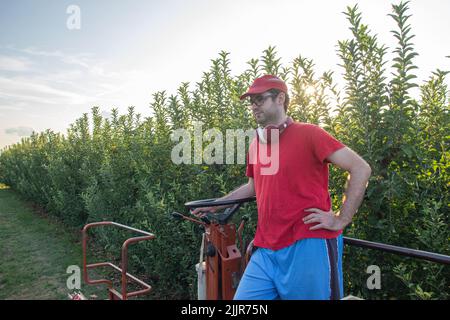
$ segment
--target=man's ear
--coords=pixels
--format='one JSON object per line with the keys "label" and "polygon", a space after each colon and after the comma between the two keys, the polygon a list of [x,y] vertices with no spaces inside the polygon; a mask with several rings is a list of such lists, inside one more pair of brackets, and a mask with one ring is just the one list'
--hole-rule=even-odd
{"label": "man's ear", "polygon": [[284,104],[286,97],[286,96],[284,92],[280,92],[277,97],[277,103],[281,104],[284,108]]}

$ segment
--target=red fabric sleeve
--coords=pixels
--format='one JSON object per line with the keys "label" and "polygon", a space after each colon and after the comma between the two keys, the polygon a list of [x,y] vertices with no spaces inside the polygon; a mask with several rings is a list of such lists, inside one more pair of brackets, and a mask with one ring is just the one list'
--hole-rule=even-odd
{"label": "red fabric sleeve", "polygon": [[250,163],[249,159],[249,155],[247,152],[246,161],[247,164],[246,169],[246,176],[250,178],[253,178],[254,177],[253,172],[253,164]]}
{"label": "red fabric sleeve", "polygon": [[314,125],[311,136],[311,142],[313,151],[315,156],[319,162],[323,163],[324,161],[328,162],[326,159],[329,155],[342,148],[346,146],[341,142],[335,138],[323,129],[318,126]]}

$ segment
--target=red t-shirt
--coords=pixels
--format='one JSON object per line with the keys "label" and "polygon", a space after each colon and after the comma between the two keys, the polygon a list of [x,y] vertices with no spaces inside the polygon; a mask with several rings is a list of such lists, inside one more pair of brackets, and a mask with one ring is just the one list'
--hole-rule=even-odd
{"label": "red t-shirt", "polygon": [[[335,238],[343,231],[331,231],[323,229],[315,230],[309,230],[314,224],[305,225],[302,219],[310,213],[303,210],[309,208],[318,208],[328,212],[331,208],[331,202],[328,190],[328,162],[326,158],[339,149],[346,146],[318,126],[311,124],[294,122],[283,131],[279,138],[279,142],[273,146],[259,144],[255,138],[251,143],[247,160],[247,166],[246,175],[254,179],[258,211],[258,220],[256,233],[254,241],[255,246],[276,250],[286,247],[303,238]],[[278,146],[278,157],[272,148]],[[278,158],[279,162],[274,162]]]}

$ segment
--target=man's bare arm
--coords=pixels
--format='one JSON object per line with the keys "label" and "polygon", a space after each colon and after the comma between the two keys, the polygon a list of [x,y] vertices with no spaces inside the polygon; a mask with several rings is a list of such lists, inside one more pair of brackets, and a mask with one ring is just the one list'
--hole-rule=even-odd
{"label": "man's bare arm", "polygon": [[348,183],[344,196],[343,204],[339,215],[340,219],[344,222],[344,226],[347,226],[351,221],[354,215],[357,211],[363,200],[365,192],[371,173],[371,169],[365,160],[364,160],[352,150],[346,147],[333,153],[328,159],[331,162],[341,168],[349,172]]}
{"label": "man's bare arm", "polygon": [[[231,200],[247,198],[255,196],[255,191],[253,178],[249,178],[248,182],[222,197],[216,200]],[[190,213],[197,215],[201,212],[214,212],[231,206],[232,205],[222,206],[215,206],[209,207],[197,208]]]}
{"label": "man's bare arm", "polygon": [[335,152],[327,158],[327,160],[350,173],[348,180],[348,184],[345,193],[342,207],[338,215],[331,215],[316,208],[311,208],[304,211],[313,212],[313,213],[304,218],[305,224],[312,223],[319,223],[310,229],[313,230],[322,228],[332,230],[342,230],[351,222],[354,215],[362,202],[367,185],[371,172],[370,166],[361,157],[348,147],[345,147]]}

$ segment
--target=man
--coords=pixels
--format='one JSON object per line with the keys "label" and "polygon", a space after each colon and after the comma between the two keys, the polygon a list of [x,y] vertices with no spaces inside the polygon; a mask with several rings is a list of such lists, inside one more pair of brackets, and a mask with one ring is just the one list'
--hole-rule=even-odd
{"label": "man", "polygon": [[[229,200],[257,196],[258,220],[254,243],[258,249],[252,256],[233,299],[340,299],[343,295],[342,256],[343,246],[342,231],[351,221],[362,201],[371,171],[369,165],[357,154],[316,125],[295,122],[285,115],[289,101],[287,86],[280,78],[270,75],[266,75],[256,79],[245,94],[241,96],[241,100],[248,97],[256,122],[264,128],[277,128],[273,137],[268,130],[261,130],[250,146],[246,173],[249,182],[220,199]],[[339,212],[333,213],[328,187],[328,163],[336,165],[350,173],[343,204]],[[263,174],[264,165],[256,152],[264,143],[278,147],[278,164],[276,172]],[[202,212],[215,211],[224,207],[196,208],[192,213],[199,216]]]}

